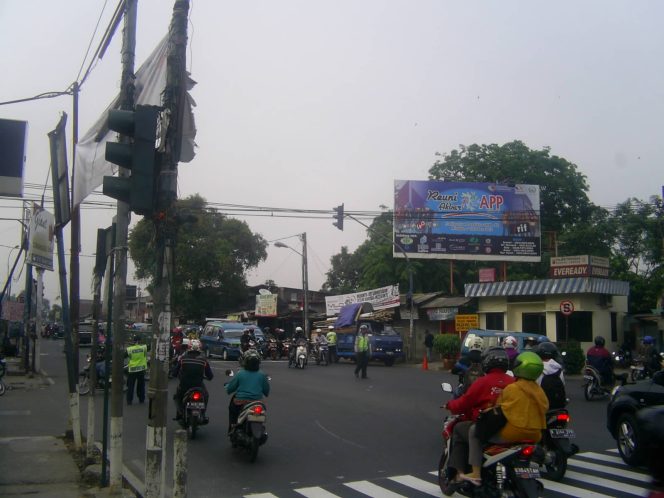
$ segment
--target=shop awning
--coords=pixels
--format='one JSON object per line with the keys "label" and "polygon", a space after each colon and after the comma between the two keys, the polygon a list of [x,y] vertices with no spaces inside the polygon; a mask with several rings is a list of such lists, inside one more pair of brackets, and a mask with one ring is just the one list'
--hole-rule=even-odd
{"label": "shop awning", "polygon": [[561,294],[602,294],[627,296],[629,292],[629,282],[589,277],[579,277],[575,278],[496,282],[465,284],[465,297],[526,296]]}
{"label": "shop awning", "polygon": [[427,303],[420,308],[425,309],[448,308],[452,308],[464,306],[470,302],[473,299],[469,297],[439,297]]}

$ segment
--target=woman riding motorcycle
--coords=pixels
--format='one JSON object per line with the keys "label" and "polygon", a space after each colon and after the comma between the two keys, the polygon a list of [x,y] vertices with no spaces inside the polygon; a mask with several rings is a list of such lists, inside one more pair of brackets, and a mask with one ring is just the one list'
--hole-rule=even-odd
{"label": "woman riding motorcycle", "polygon": [[259,370],[260,366],[260,357],[256,350],[250,349],[245,354],[243,358],[243,369],[236,374],[233,378],[226,386],[226,390],[228,394],[233,394],[229,404],[229,434],[234,428],[243,406],[250,402],[259,400],[269,395],[270,390],[267,375]]}

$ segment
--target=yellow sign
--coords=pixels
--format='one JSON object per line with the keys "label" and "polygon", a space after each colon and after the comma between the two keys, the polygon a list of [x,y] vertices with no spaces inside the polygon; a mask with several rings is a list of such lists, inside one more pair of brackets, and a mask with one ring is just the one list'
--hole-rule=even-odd
{"label": "yellow sign", "polygon": [[455,328],[457,332],[466,332],[472,328],[479,328],[479,314],[468,314],[464,315],[455,315]]}

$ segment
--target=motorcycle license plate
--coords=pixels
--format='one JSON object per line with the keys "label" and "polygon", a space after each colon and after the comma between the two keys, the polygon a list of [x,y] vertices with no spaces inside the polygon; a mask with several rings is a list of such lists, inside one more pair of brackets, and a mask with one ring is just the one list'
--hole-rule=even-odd
{"label": "motorcycle license plate", "polygon": [[552,438],[575,438],[575,431],[571,429],[549,429],[549,432]]}
{"label": "motorcycle license plate", "polygon": [[534,479],[540,477],[539,467],[514,467],[513,469],[517,477],[525,479]]}
{"label": "motorcycle license plate", "polygon": [[388,355],[389,357],[389,355],[393,355],[395,353],[391,351],[389,351],[385,353]]}
{"label": "motorcycle license plate", "polygon": [[249,414],[247,418],[249,422],[265,422],[266,418],[265,415],[253,415]]}
{"label": "motorcycle license plate", "polygon": [[640,366],[632,366],[631,368],[634,370],[639,371],[643,371],[644,369],[644,367]]}
{"label": "motorcycle license plate", "polygon": [[593,380],[593,377],[588,375],[584,375],[583,378],[587,380]]}
{"label": "motorcycle license plate", "polygon": [[190,409],[203,409],[206,407],[205,406],[204,402],[191,402],[187,403],[187,408]]}

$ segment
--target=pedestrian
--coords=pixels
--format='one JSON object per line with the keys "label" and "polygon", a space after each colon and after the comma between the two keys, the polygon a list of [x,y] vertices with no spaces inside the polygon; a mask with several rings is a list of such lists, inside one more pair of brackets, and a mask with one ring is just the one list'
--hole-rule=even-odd
{"label": "pedestrian", "polygon": [[426,357],[428,362],[432,361],[431,360],[431,355],[433,346],[434,338],[433,334],[427,329],[426,331],[425,329],[425,336],[424,343],[426,350]]}
{"label": "pedestrian", "polygon": [[147,369],[147,346],[144,344],[139,344],[140,338],[136,333],[133,337],[133,344],[126,348],[126,355],[129,359],[128,365],[127,386],[127,393],[126,398],[128,406],[132,404],[134,395],[134,389],[136,389],[136,394],[140,403],[145,403],[145,373]]}
{"label": "pedestrian", "polygon": [[330,363],[334,363],[338,362],[337,351],[337,335],[334,329],[334,325],[328,326],[328,331],[326,336],[327,338],[329,347]]}
{"label": "pedestrian", "polygon": [[359,332],[355,339],[354,349],[356,362],[356,367],[354,372],[356,379],[361,370],[361,377],[364,379],[368,378],[367,375],[367,368],[370,355],[370,347],[368,335],[367,336],[369,330],[367,324],[360,325]]}

